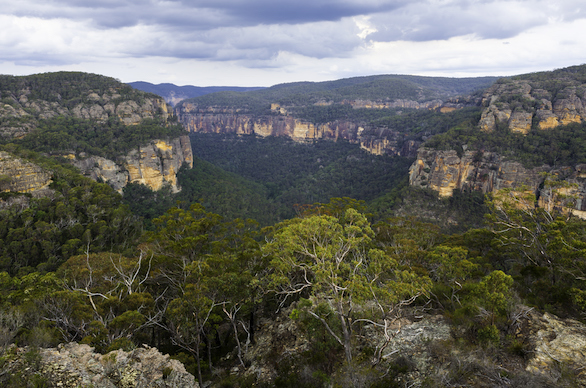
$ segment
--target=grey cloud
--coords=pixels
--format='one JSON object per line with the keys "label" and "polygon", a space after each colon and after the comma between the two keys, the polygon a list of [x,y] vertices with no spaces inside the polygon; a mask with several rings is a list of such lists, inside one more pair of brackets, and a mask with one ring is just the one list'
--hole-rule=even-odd
{"label": "grey cloud", "polygon": [[143,56],[152,55],[185,58],[205,58],[224,61],[229,60],[272,60],[281,52],[290,52],[309,57],[317,58],[334,57],[343,57],[363,42],[358,36],[358,31],[354,23],[348,19],[339,23],[325,22],[300,25],[270,26],[258,26],[242,28],[220,28],[205,32],[197,31],[183,32],[173,35],[173,39],[159,40],[149,40],[133,49],[133,54]]}
{"label": "grey cloud", "polygon": [[446,1],[442,2],[430,1],[426,4],[412,3],[394,12],[376,14],[370,19],[377,31],[368,37],[374,41],[392,41],[399,40],[418,41],[441,40],[464,35],[473,34],[479,38],[488,39],[492,38],[501,39],[512,37],[530,28],[548,23],[551,18],[570,19],[584,18],[586,14],[582,9],[571,6],[575,1],[571,0],[554,4],[544,1],[535,2],[526,0],[514,1],[505,1],[485,0],[483,1]]}
{"label": "grey cloud", "polygon": [[[151,56],[229,61],[241,61],[251,67],[273,66],[280,52],[288,52],[312,58],[345,58],[357,48],[371,42],[444,40],[457,36],[473,34],[479,38],[505,38],[514,36],[529,28],[546,23],[552,18],[571,20],[586,17],[586,6],[580,4],[584,0],[561,0],[554,3],[544,0],[301,0],[295,2],[268,0],[169,0],[20,0],[11,2],[0,9],[0,14],[38,17],[48,20],[62,18],[82,23],[86,27],[103,32],[112,55],[142,57]],[[353,16],[366,16],[375,30],[365,40],[357,36],[360,32],[352,20]],[[140,31],[130,35],[123,28],[136,27]],[[10,45],[0,42],[0,46],[10,50]]]}
{"label": "grey cloud", "polygon": [[128,0],[113,1],[109,0],[86,1],[78,0],[51,0],[42,2],[33,0],[19,0],[0,13],[9,12],[20,16],[31,15],[47,18],[65,17],[80,20],[91,19],[96,25],[106,28],[126,27],[141,24],[149,24],[198,28],[206,28],[226,26],[242,27],[255,25],[292,24],[340,20],[341,18],[391,10],[400,6],[407,0],[367,0],[363,1],[353,0],[300,0],[296,2],[267,0],[234,1],[230,0],[198,0],[194,1],[178,0],[164,2],[153,0],[148,1]]}

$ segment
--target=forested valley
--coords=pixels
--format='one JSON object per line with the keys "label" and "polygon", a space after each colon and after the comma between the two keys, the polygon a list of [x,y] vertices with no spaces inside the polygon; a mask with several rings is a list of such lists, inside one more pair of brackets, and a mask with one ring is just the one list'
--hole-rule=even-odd
{"label": "forested valley", "polygon": [[[408,174],[414,158],[370,154],[355,143],[314,140],[301,143],[284,138],[249,135],[191,133],[193,168],[184,165],[177,173],[179,193],[166,186],[157,190],[132,182],[119,193],[107,184],[84,176],[63,155],[92,154],[114,158],[147,140],[186,135],[172,118],[151,117],[126,127],[114,116],[99,120],[61,115],[47,118],[14,96],[18,90],[49,76],[26,86],[23,79],[0,79],[5,110],[29,109],[29,114],[5,119],[2,123],[7,134],[18,124],[28,132],[20,137],[2,136],[0,151],[33,163],[52,173],[49,193],[42,196],[6,190],[0,194],[0,382],[7,387],[48,387],[52,384],[39,368],[39,350],[73,342],[89,345],[102,355],[120,349],[128,351],[148,345],[182,362],[202,387],[371,387],[436,386],[520,387],[581,386],[583,365],[559,361],[549,375],[528,368],[536,349],[529,335],[533,313],[545,313],[584,324],[586,311],[586,221],[567,211],[568,186],[551,175],[545,178],[542,189],[551,191],[551,206],[536,206],[536,194],[521,190],[504,190],[487,194],[457,190],[448,198],[440,198],[434,190],[409,186]],[[480,107],[453,114],[416,112],[372,118],[420,137],[427,148],[507,152],[528,165],[546,162],[573,164],[583,163],[584,124],[572,123],[550,132],[513,133],[502,125],[493,133],[479,132]],[[62,73],[40,96],[54,102],[65,99],[65,93],[50,86],[68,80],[77,85],[81,78],[93,84],[84,87],[101,95],[119,87],[138,102],[147,97],[127,90],[112,80]],[[421,339],[416,354],[396,340],[414,324],[448,328],[442,337]],[[289,97],[296,101],[302,90],[312,101],[324,98],[325,92],[312,92],[311,85],[299,84]],[[405,79],[393,83],[416,95]],[[15,361],[20,349],[25,349],[24,364]],[[0,185],[8,184],[13,177],[0,174]],[[69,96],[70,106],[86,100]],[[317,114],[308,108],[303,115]],[[211,94],[207,99],[226,98]],[[274,93],[269,89],[253,93]]]}

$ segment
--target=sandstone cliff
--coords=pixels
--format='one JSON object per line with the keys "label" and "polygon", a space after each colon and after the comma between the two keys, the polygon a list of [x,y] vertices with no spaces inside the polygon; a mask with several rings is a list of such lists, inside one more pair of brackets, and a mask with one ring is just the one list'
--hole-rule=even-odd
{"label": "sandstone cliff", "polygon": [[52,177],[51,173],[32,163],[23,160],[3,151],[0,151],[0,192],[14,192],[40,194],[47,191]]}
{"label": "sandstone cliff", "polygon": [[[109,183],[119,192],[128,182],[142,183],[158,191],[166,182],[177,192],[176,172],[184,162],[192,166],[192,155],[189,137],[171,139],[164,137],[177,136],[182,133],[181,129],[169,124],[168,120],[172,112],[171,107],[159,96],[134,89],[114,79],[94,74],[74,72],[60,72],[33,75],[24,77],[0,76],[0,138],[20,140],[36,151],[67,157],[88,176]],[[34,141],[27,143],[29,133],[36,129]],[[117,141],[126,146],[110,147],[112,143]],[[62,120],[63,116],[82,120],[83,121]],[[119,151],[107,153],[108,148]],[[162,134],[160,139],[155,139],[158,133]],[[37,185],[29,190],[37,190]]]}
{"label": "sandstone cliff", "polygon": [[484,92],[482,104],[484,110],[479,125],[483,131],[494,131],[499,124],[504,125],[512,131],[525,134],[534,129],[546,130],[570,123],[579,123],[586,120],[586,85],[582,79],[568,69],[564,69],[557,72],[551,72],[543,75],[539,73],[500,80]]}
{"label": "sandstone cliff", "polygon": [[162,140],[154,140],[123,156],[119,157],[116,162],[99,156],[87,156],[83,157],[71,156],[72,163],[86,175],[95,180],[101,180],[109,184],[119,192],[129,183],[139,183],[148,186],[153,190],[158,190],[165,184],[169,184],[174,192],[179,191],[176,174],[180,167],[185,163],[191,168],[193,164],[193,158],[190,140],[188,136],[182,136],[178,138]]}
{"label": "sandstone cliff", "polygon": [[321,139],[336,141],[342,139],[361,146],[365,150],[378,155],[387,154],[408,157],[415,157],[420,141],[410,140],[406,134],[384,128],[376,129],[366,129],[359,123],[347,120],[337,120],[322,124],[316,124],[296,118],[289,114],[286,109],[274,104],[272,115],[256,116],[221,107],[211,108],[207,107],[201,109],[196,105],[184,102],[176,111],[179,120],[189,132],[217,133],[228,134],[248,135],[253,134],[264,137],[271,136],[283,136],[288,137],[298,142],[303,142]]}
{"label": "sandstone cliff", "polygon": [[160,117],[166,120],[171,111],[164,99],[153,95],[148,95],[139,99],[131,99],[123,97],[116,88],[110,88],[101,95],[91,90],[87,90],[77,97],[78,103],[68,104],[29,97],[33,92],[29,87],[18,91],[2,91],[2,101],[0,101],[0,117],[10,118],[14,120],[3,120],[0,124],[0,136],[7,138],[22,137],[35,128],[39,120],[62,116],[96,120],[102,122],[114,117],[129,125],[138,124],[142,119]]}
{"label": "sandstone cliff", "polygon": [[460,156],[453,150],[445,151],[420,148],[415,162],[410,166],[409,177],[410,185],[418,187],[428,187],[438,192],[441,197],[450,197],[454,189],[479,191],[487,193],[506,188],[514,189],[524,186],[545,200],[546,193],[540,190],[545,178],[543,173],[551,173],[575,186],[568,194],[576,196],[575,213],[581,215],[586,209],[586,165],[581,164],[576,166],[559,167],[553,168],[547,165],[534,168],[525,168],[521,163],[509,160],[497,154],[488,152],[466,151]]}

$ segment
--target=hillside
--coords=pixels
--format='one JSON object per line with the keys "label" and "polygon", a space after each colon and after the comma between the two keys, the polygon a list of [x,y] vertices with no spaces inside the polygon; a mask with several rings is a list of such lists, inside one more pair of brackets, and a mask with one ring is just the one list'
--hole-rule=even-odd
{"label": "hillside", "polygon": [[[455,125],[454,121],[468,120],[472,110],[477,110],[481,100],[480,89],[487,87],[497,78],[446,78],[387,75],[354,78],[318,83],[307,82],[277,85],[266,89],[244,93],[228,92],[215,93],[181,102],[174,108],[178,119],[189,132],[251,134],[262,136],[285,136],[299,142],[310,141],[318,139],[332,140],[343,139],[357,144],[373,153],[414,157],[420,143],[433,134]],[[440,115],[433,115],[432,111],[451,113],[446,120]]]}
{"label": "hillside", "polygon": [[303,106],[318,104],[340,104],[346,101],[370,101],[384,104],[399,100],[414,101],[421,103],[437,99],[444,100],[453,97],[471,94],[475,91],[489,86],[498,78],[494,77],[460,78],[425,77],[402,75],[381,75],[379,76],[360,77],[324,82],[304,82],[281,84],[263,89],[245,93],[223,92],[188,100],[183,104],[192,104],[202,108],[213,107],[237,108],[244,113],[254,112],[255,110],[266,109],[272,104],[278,104],[284,107]]}
{"label": "hillside", "polygon": [[550,195],[543,188],[544,182],[552,176],[568,187],[566,194],[573,198],[571,206],[576,214],[583,215],[586,208],[586,182],[584,178],[586,155],[586,64],[548,72],[527,74],[500,80],[484,92],[482,100],[482,114],[478,121],[454,127],[426,141],[411,169],[410,184],[420,187],[430,187],[445,196],[450,196],[453,189],[476,190],[485,193],[491,193],[500,189],[513,189],[523,186],[536,193],[540,201],[547,202]]}
{"label": "hillside", "polygon": [[[157,189],[166,181],[177,189],[175,173],[184,162],[191,163],[191,149],[188,138],[177,140],[186,133],[175,123],[171,110],[160,96],[136,90],[111,78],[93,74],[70,72],[61,72],[32,75],[24,77],[0,76],[0,144],[13,143],[26,149],[67,158],[88,176],[108,182],[119,191],[129,182],[138,181]],[[141,156],[148,154],[148,158]]]}

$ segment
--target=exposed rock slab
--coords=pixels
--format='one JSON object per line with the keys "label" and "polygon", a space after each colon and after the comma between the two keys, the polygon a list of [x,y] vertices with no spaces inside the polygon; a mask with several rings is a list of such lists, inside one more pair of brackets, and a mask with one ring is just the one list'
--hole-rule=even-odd
{"label": "exposed rock slab", "polygon": [[37,165],[23,160],[3,151],[0,151],[0,192],[40,193],[46,191],[51,182],[52,175]]}
{"label": "exposed rock slab", "polygon": [[548,165],[532,168],[526,168],[520,162],[510,161],[495,153],[466,151],[460,155],[454,150],[443,151],[424,148],[419,148],[416,161],[411,165],[409,172],[409,181],[412,186],[432,189],[438,192],[441,197],[450,197],[456,189],[489,193],[506,188],[515,189],[521,187],[538,195],[541,201],[547,201],[550,192],[540,190],[545,177],[543,173],[553,174],[573,185],[566,193],[576,198],[573,211],[576,215],[584,217],[586,209],[586,165],[569,166],[552,168]]}
{"label": "exposed rock slab", "polygon": [[190,132],[248,135],[253,134],[264,137],[271,136],[279,136],[288,137],[297,142],[305,142],[320,139],[336,141],[340,139],[356,144],[360,144],[361,148],[378,155],[394,155],[408,157],[415,157],[417,148],[421,142],[413,141],[406,141],[407,135],[399,132],[386,129],[375,130],[366,129],[358,123],[346,120],[338,120],[321,124],[316,124],[292,117],[282,108],[275,109],[276,115],[264,116],[256,116],[222,108],[212,108],[200,109],[194,105],[183,103],[176,112],[181,123]]}
{"label": "exposed rock slab", "polygon": [[193,375],[189,374],[179,361],[170,359],[169,355],[162,355],[156,348],[142,347],[129,352],[119,350],[103,355],[94,352],[90,346],[70,343],[51,349],[40,349],[40,370],[50,387],[83,387],[106,388],[122,387],[127,388],[164,388],[188,388],[199,387]]}
{"label": "exposed rock slab", "polygon": [[[501,80],[486,90],[483,96],[482,105],[485,107],[479,125],[482,130],[491,132],[496,129],[499,123],[508,127],[510,131],[526,134],[534,127],[543,130],[551,129],[561,125],[573,123],[580,123],[586,120],[586,85],[563,75],[557,75],[553,74],[542,81],[527,79]],[[547,84],[553,77],[557,77],[557,91],[546,90]]]}
{"label": "exposed rock slab", "polygon": [[543,180],[541,172],[552,171],[548,165],[532,169],[527,169],[520,163],[506,160],[495,153],[480,153],[467,151],[460,155],[454,150],[443,151],[421,148],[418,153],[417,159],[410,168],[410,184],[419,187],[428,187],[438,192],[442,197],[450,197],[455,189],[480,191],[486,193],[505,188],[513,188],[525,185],[531,190],[536,191]]}
{"label": "exposed rock slab", "polygon": [[140,183],[148,186],[153,190],[158,190],[166,184],[170,185],[173,191],[179,191],[176,174],[184,162],[193,167],[193,156],[189,136],[182,136],[177,138],[163,140],[159,139],[153,140],[147,144],[141,146],[115,161],[110,160],[102,157],[94,156],[79,158],[73,155],[72,162],[77,167],[86,175],[95,180],[101,180],[109,184],[115,189],[120,191],[129,183]]}
{"label": "exposed rock slab", "polygon": [[578,371],[578,380],[581,381],[582,386],[586,386],[586,371],[584,367],[586,363],[586,325],[574,320],[563,320],[551,314],[546,313],[542,315],[534,312],[528,324],[530,333],[529,338],[533,348],[532,356],[525,369],[530,372],[544,374],[553,379],[557,378],[560,372],[560,368],[570,368]]}

